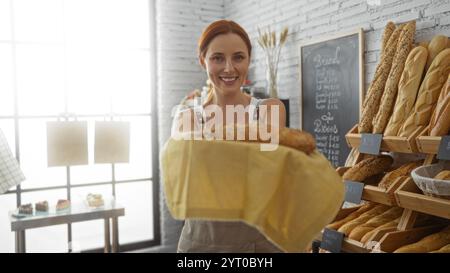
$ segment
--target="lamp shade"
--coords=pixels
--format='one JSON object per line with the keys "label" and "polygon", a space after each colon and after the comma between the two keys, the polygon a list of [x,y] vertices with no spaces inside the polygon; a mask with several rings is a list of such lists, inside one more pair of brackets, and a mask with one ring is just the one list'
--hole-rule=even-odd
{"label": "lamp shade", "polygon": [[106,122],[98,121],[95,124],[95,163],[128,163],[129,159],[130,133],[130,123],[128,122],[104,121]]}
{"label": "lamp shade", "polygon": [[47,159],[49,167],[56,166],[62,166],[83,165],[88,164],[88,155],[87,132],[87,121],[66,121],[62,122],[58,121],[54,122],[47,122]]}

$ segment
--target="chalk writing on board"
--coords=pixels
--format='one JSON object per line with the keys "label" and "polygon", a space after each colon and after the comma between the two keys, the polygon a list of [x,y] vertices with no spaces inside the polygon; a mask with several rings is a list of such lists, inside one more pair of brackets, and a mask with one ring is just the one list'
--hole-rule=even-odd
{"label": "chalk writing on board", "polygon": [[345,135],[359,120],[359,97],[360,69],[359,64],[360,60],[359,37],[358,32],[350,35],[302,46],[301,50],[302,106],[302,129],[312,133],[315,138],[318,150],[335,166],[343,166],[349,150],[345,140]]}

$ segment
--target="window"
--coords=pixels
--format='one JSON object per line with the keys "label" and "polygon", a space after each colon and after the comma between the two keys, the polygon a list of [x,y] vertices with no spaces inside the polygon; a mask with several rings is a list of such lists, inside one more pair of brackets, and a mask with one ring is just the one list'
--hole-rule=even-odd
{"label": "window", "polygon": [[[0,196],[0,252],[14,252],[14,235],[10,230],[8,212],[21,204],[46,200],[53,206],[58,199],[70,198],[75,202],[86,197],[87,193],[100,193],[106,196],[115,196],[118,201],[125,206],[125,217],[119,217],[119,234],[121,250],[130,250],[159,244],[158,193],[157,180],[152,178],[158,174],[153,168],[157,167],[156,125],[152,116],[152,99],[151,92],[154,57],[151,51],[152,17],[150,0],[0,0],[0,111],[0,127],[6,137],[26,176],[26,180],[18,187]],[[66,167],[47,167],[46,121],[68,119],[87,120],[88,127],[89,165]],[[26,231],[26,251],[67,252],[71,241],[84,251],[99,250],[103,247],[103,221],[93,221]],[[126,164],[94,164],[94,122],[105,120],[130,121],[130,162]]]}

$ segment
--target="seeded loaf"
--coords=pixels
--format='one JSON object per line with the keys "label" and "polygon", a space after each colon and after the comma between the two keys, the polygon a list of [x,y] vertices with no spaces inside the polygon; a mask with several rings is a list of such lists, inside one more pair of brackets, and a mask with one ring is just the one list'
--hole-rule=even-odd
{"label": "seeded loaf", "polygon": [[[382,37],[382,41],[380,53],[380,60],[383,57],[381,57],[384,53],[387,45],[391,36],[395,30],[396,28],[395,24],[391,21],[390,21],[386,24]],[[363,108],[367,107],[366,106],[367,99],[363,101]]]}
{"label": "seeded loaf", "polygon": [[406,119],[406,121],[399,131],[399,136],[406,137],[410,136],[419,126],[426,126],[429,124],[433,110],[435,106],[441,90],[448,77],[450,70],[450,49],[445,49],[435,58],[424,79],[419,90],[413,113]]}
{"label": "seeded loaf", "polygon": [[398,88],[398,84],[405,66],[405,62],[412,47],[415,35],[416,25],[415,20],[406,24],[403,28],[399,39],[391,68],[386,82],[385,89],[381,98],[380,106],[376,115],[373,120],[373,133],[378,134],[382,134],[385,129],[393,110],[394,104],[397,94]]}
{"label": "seeded loaf", "polygon": [[377,68],[375,72],[374,77],[368,89],[360,121],[358,125],[358,129],[359,133],[372,133],[372,123],[373,119],[378,111],[381,97],[383,93],[385,86],[393,61],[396,50],[399,37],[403,28],[403,24],[402,26],[397,27],[390,37],[384,52],[381,56],[380,62],[378,63]]}
{"label": "seeded loaf", "polygon": [[384,136],[396,136],[404,121],[407,119],[408,115],[413,109],[417,94],[421,81],[427,58],[428,52],[426,48],[422,46],[418,46],[409,53],[398,87],[398,95],[395,104],[394,109],[384,133]]}
{"label": "seeded loaf", "polygon": [[430,121],[429,134],[431,136],[440,136],[447,135],[450,130],[450,73],[448,77],[445,85],[444,85],[437,102],[437,104]]}
{"label": "seeded loaf", "polygon": [[428,56],[427,60],[426,69],[428,69],[431,65],[435,57],[442,51],[447,48],[448,39],[446,36],[442,35],[437,35],[433,37],[428,46]]}
{"label": "seeded loaf", "polygon": [[394,23],[391,21],[389,21],[386,26],[384,30],[383,37],[382,35],[382,39],[381,56],[384,52],[390,37],[394,31],[396,27]]}
{"label": "seeded loaf", "polygon": [[412,170],[413,170],[423,164],[423,161],[418,161],[414,162],[410,162],[405,164],[394,170],[387,173],[386,174],[379,183],[378,186],[379,187],[386,189],[397,179],[402,176],[406,176],[410,174]]}
{"label": "seeded loaf", "polygon": [[386,171],[392,165],[393,161],[392,157],[385,155],[381,155],[377,157],[373,157],[365,159],[355,165],[346,172],[343,176],[343,180],[348,180],[362,182],[367,178],[371,176],[379,174]]}

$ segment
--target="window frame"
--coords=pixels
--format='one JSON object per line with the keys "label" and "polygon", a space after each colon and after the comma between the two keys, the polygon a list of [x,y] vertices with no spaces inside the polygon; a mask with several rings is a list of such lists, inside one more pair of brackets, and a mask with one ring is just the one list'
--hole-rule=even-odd
{"label": "window frame", "polygon": [[[20,206],[22,202],[22,193],[61,189],[65,189],[67,194],[67,198],[71,199],[71,190],[75,188],[105,185],[111,185],[113,196],[116,196],[115,186],[118,184],[146,182],[150,183],[152,188],[153,239],[142,241],[123,244],[120,245],[120,251],[130,251],[161,245],[160,216],[160,209],[159,165],[158,112],[156,70],[157,72],[156,50],[156,6],[153,0],[147,0],[149,11],[149,18],[150,30],[149,37],[150,41],[149,46],[150,56],[149,60],[150,64],[150,73],[149,77],[151,90],[151,111],[147,113],[119,114],[108,114],[111,119],[125,117],[150,117],[151,127],[151,142],[152,172],[152,176],[138,179],[118,180],[115,179],[115,164],[111,164],[111,181],[71,184],[70,166],[66,167],[66,184],[62,186],[43,187],[23,189],[19,185],[13,190],[8,191],[3,194],[14,194],[16,198],[16,205]],[[25,119],[34,119],[51,118],[56,120],[62,117],[58,115],[19,115],[18,111],[17,62],[16,45],[20,43],[16,41],[14,30],[14,15],[13,0],[11,0],[10,10],[11,30],[11,41],[5,43],[12,45],[12,67],[14,106],[14,111],[13,115],[0,115],[0,120],[6,120],[13,121],[14,125],[14,131],[15,145],[14,149],[17,161],[20,163],[20,138],[19,121]],[[65,224],[67,228],[68,247],[72,239],[72,224]],[[105,114],[101,115],[71,115],[70,117],[82,118],[105,117]],[[103,252],[103,247],[84,250],[81,252]],[[15,244],[15,249],[18,250],[18,239],[16,235]],[[26,236],[25,238],[22,249],[26,249]],[[68,253],[72,251],[68,248]],[[65,103],[67,109],[67,100]]]}

